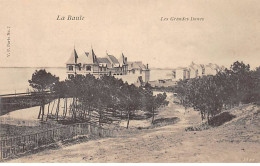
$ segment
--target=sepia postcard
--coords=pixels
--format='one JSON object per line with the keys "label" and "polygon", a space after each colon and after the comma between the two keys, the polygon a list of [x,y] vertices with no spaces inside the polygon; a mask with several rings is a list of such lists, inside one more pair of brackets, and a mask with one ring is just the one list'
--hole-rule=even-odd
{"label": "sepia postcard", "polygon": [[200,0],[90,0],[0,0],[0,143],[0,163],[7,163],[260,163],[260,68],[260,0],[218,0],[214,1]]}

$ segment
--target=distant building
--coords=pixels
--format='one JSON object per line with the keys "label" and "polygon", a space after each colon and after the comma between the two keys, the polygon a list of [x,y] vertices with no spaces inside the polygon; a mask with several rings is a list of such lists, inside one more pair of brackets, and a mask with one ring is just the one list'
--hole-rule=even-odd
{"label": "distant building", "polygon": [[173,76],[173,80],[181,80],[179,79],[183,80],[188,79],[190,77],[189,74],[190,72],[188,68],[183,67],[179,67],[175,69],[172,71]]}
{"label": "distant building", "polygon": [[205,75],[215,75],[219,72],[224,70],[225,69],[224,66],[221,67],[215,64],[209,63],[209,64],[204,66],[204,71]]}
{"label": "distant building", "polygon": [[136,61],[134,62],[127,62],[128,66],[128,74],[137,75],[137,76],[141,76],[144,82],[148,82],[150,79],[150,70],[148,65],[149,64],[145,65],[140,61]]}
{"label": "distant building", "polygon": [[204,65],[200,64],[195,64],[193,61],[189,66],[188,68],[189,72],[188,80],[190,78],[195,78],[200,77],[204,75]]}
{"label": "distant building", "polygon": [[140,61],[134,62],[129,62],[127,61],[127,57],[122,53],[118,59],[114,56],[107,53],[106,53],[105,57],[97,57],[97,56],[92,48],[91,48],[89,52],[83,52],[85,53],[79,55],[75,49],[72,52],[70,57],[66,63],[66,67],[68,76],[68,78],[71,78],[78,74],[84,75],[91,74],[97,77],[99,77],[103,75],[112,75],[116,77],[117,78],[121,78],[129,83],[134,83],[138,82],[139,85],[140,81],[141,79],[142,81],[141,82],[148,82],[150,78],[150,68],[149,70],[148,65],[149,64],[145,65]]}
{"label": "distant building", "polygon": [[223,66],[221,67],[216,64],[214,64],[210,63],[206,65],[200,64],[196,64],[193,62],[187,67],[179,67],[175,69],[173,69],[172,73],[173,77],[173,81],[174,79],[175,81],[188,79],[201,77],[207,75],[215,75],[219,72],[224,70],[224,68]]}

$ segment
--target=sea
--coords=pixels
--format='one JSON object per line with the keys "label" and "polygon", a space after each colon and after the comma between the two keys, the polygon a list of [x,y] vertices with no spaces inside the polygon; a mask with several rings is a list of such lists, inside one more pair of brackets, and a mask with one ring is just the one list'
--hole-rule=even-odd
{"label": "sea", "polygon": [[[59,80],[64,80],[67,78],[66,69],[65,67],[10,67],[6,68],[0,68],[0,95],[7,94],[23,93],[27,92],[32,88],[30,88],[28,80],[30,80],[32,76],[33,73],[37,70],[44,69],[48,72],[52,73],[52,74],[57,76],[61,79]],[[172,71],[171,69],[151,69],[150,74],[150,81],[154,81],[160,79],[171,79],[171,75]]]}

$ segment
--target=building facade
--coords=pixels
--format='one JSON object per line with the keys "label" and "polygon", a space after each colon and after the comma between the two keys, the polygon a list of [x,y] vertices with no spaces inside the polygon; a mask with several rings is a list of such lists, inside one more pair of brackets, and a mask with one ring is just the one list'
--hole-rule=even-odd
{"label": "building facade", "polygon": [[150,70],[148,65],[149,64],[145,65],[140,61],[136,61],[132,62],[128,62],[128,74],[131,75],[135,75],[142,78],[144,82],[148,82],[150,79]]}
{"label": "building facade", "polygon": [[78,74],[84,75],[91,74],[97,77],[99,77],[105,75],[112,75],[116,77],[116,78],[120,78],[129,83],[135,83],[139,81],[141,78],[144,82],[148,82],[150,78],[150,70],[147,63],[146,67],[141,61],[133,62],[129,62],[127,61],[127,57],[122,53],[118,59],[114,56],[107,53],[106,53],[105,57],[97,57],[97,56],[92,48],[91,48],[89,52],[83,52],[85,53],[79,55],[75,48],[73,51],[70,57],[66,63],[66,68],[68,76],[68,78],[71,78]]}
{"label": "building facade", "polygon": [[175,69],[174,68],[172,72],[173,78],[173,80],[177,81],[180,80],[184,80],[194,78],[198,78],[207,75],[215,75],[219,72],[224,70],[224,66],[221,67],[216,64],[214,64],[210,63],[206,65],[200,64],[196,64],[193,62],[187,67],[179,67]]}

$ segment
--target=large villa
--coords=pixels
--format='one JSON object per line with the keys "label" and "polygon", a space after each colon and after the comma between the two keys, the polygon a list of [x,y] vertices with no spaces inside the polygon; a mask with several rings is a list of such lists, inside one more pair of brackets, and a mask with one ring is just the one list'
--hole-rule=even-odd
{"label": "large villa", "polygon": [[106,55],[103,57],[97,57],[92,47],[89,52],[85,52],[81,54],[77,53],[76,49],[74,49],[70,57],[66,63],[67,75],[68,73],[68,78],[72,78],[73,77],[77,74],[84,75],[91,74],[97,77],[99,77],[103,75],[112,75],[116,77],[117,78],[121,78],[129,83],[137,83],[142,84],[140,83],[148,82],[150,78],[150,68],[149,70],[148,65],[149,64],[145,65],[140,61],[128,62],[126,56],[122,53],[117,59],[115,56],[111,55],[106,52]]}

